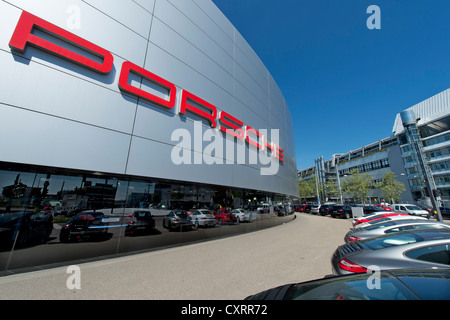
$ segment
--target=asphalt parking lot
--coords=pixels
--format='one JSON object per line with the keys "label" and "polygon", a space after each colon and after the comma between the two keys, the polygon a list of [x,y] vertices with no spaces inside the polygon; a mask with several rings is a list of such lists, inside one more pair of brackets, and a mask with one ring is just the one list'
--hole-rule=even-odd
{"label": "asphalt parking lot", "polygon": [[67,273],[67,267],[63,267],[8,276],[0,277],[0,299],[86,299],[91,300],[118,299],[187,300],[239,300],[257,292],[287,283],[306,281],[321,278],[331,273],[330,258],[337,246],[344,243],[344,237],[351,226],[351,219],[335,219],[325,216],[296,213],[296,219],[278,226],[246,234],[166,249],[105,260],[80,264],[80,289],[68,289],[67,282],[72,273]]}

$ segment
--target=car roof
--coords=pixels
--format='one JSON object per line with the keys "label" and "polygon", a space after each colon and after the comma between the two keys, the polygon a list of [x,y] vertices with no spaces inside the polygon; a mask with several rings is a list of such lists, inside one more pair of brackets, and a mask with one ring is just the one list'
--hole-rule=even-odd
{"label": "car roof", "polygon": [[[445,284],[450,280],[450,269],[420,269],[403,269],[381,270],[379,275],[385,279],[393,278],[397,279],[410,290],[413,294],[410,299],[430,299],[430,293],[429,286],[423,284],[430,279],[438,279],[443,282],[443,286],[438,287],[443,289],[447,296],[442,296],[434,297],[437,295],[442,294],[442,290],[432,291],[431,295],[433,300],[440,299],[448,299],[448,292],[445,288]],[[373,277],[372,273],[355,273],[353,274],[333,276],[296,283],[292,283],[272,288],[252,295],[245,298],[245,300],[277,300],[297,298],[296,294],[292,295],[297,288],[307,288],[309,285],[311,289],[300,294],[311,292],[320,286],[334,283],[337,285],[328,287],[330,293],[339,293],[340,289],[347,286],[347,283],[360,279],[368,281]],[[322,294],[317,297],[321,300],[324,296]]]}
{"label": "car roof", "polygon": [[[414,220],[392,220],[384,221],[380,223],[370,225],[366,227],[359,228],[355,228],[352,233],[353,234],[359,233],[362,234],[366,232],[371,232],[375,230],[382,230],[399,227],[405,226],[418,225],[430,225],[429,228],[433,228],[433,225],[439,225],[445,228],[450,229],[450,225],[445,224],[437,221],[421,220],[418,219]],[[422,229],[426,229],[426,227]]]}
{"label": "car roof", "polygon": [[394,238],[399,237],[406,234],[412,234],[421,237],[422,241],[433,240],[446,239],[450,240],[450,229],[444,228],[446,229],[440,229],[432,228],[428,229],[424,228],[426,229],[421,229],[401,231],[395,233],[391,233],[372,238],[358,241],[361,243],[369,242],[375,240]]}

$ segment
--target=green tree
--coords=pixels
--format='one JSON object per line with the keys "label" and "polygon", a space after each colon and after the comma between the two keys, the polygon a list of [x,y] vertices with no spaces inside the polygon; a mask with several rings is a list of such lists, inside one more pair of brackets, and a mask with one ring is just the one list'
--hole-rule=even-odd
{"label": "green tree", "polygon": [[346,193],[350,195],[359,202],[364,202],[370,189],[372,183],[372,179],[370,175],[366,173],[367,174],[360,174],[359,170],[355,169],[350,172],[349,176],[345,177],[342,183],[341,187],[344,193]]}
{"label": "green tree", "polygon": [[406,189],[405,185],[403,182],[396,180],[396,175],[391,171],[387,171],[389,172],[386,172],[381,183],[377,186],[381,190],[383,197],[387,200],[392,200],[395,202],[393,203],[398,203],[401,193],[405,191]]}
{"label": "green tree", "polygon": [[337,197],[339,194],[338,190],[337,181],[335,180],[329,179],[331,180],[328,180],[325,186],[326,190],[327,197]]}
{"label": "green tree", "polygon": [[300,199],[305,200],[309,197],[315,196],[315,178],[308,180],[300,180],[298,184],[299,184],[299,195]]}

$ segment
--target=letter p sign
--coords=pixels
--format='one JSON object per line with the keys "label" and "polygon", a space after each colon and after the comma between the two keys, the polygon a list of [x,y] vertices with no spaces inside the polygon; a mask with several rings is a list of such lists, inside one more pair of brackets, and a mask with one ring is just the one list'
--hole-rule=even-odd
{"label": "letter p sign", "polygon": [[72,265],[67,268],[66,272],[67,274],[71,274],[68,278],[66,282],[66,284],[67,288],[71,290],[76,289],[81,289],[81,272],[80,267],[75,265]]}

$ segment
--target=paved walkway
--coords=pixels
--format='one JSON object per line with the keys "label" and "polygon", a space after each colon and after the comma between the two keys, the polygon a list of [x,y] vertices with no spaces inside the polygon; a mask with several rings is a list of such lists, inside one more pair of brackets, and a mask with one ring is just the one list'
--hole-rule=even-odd
{"label": "paved walkway", "polygon": [[343,237],[351,226],[351,221],[298,213],[294,220],[279,226],[237,236],[145,253],[78,265],[81,271],[81,289],[68,289],[66,283],[70,275],[64,267],[22,274],[0,277],[0,299],[130,299],[177,300],[240,300],[250,295],[282,284],[312,280],[331,274],[330,258],[336,247],[344,242]]}

